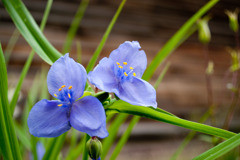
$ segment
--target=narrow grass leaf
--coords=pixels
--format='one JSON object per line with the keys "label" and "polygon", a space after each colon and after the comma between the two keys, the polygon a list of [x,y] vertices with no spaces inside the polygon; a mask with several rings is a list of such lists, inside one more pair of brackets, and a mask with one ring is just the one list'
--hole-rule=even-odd
{"label": "narrow grass leaf", "polygon": [[[1,140],[1,150],[4,157],[12,159],[17,159],[21,160],[22,159],[21,157],[20,150],[19,146],[14,127],[13,120],[10,109],[8,103],[8,89],[7,70],[4,56],[0,43],[0,78],[1,76],[0,83],[0,102],[1,102],[0,106],[0,110],[1,118],[0,117],[1,123],[1,132],[0,130],[1,136],[0,134]],[[3,142],[3,146],[2,144]]]}
{"label": "narrow grass leaf", "polygon": [[68,31],[67,35],[63,49],[63,53],[66,54],[64,53],[69,53],[70,51],[72,42],[77,32],[77,30],[81,21],[83,17],[89,2],[89,0],[82,0],[79,6],[74,18]]}
{"label": "narrow grass leaf", "polygon": [[25,39],[29,44],[42,59],[48,63],[51,64],[59,58],[61,57],[61,55],[51,44],[46,38],[41,31],[31,15],[23,3],[19,0],[2,0],[4,6],[7,11],[11,17],[16,26]]}
{"label": "narrow grass leaf", "polygon": [[87,134],[84,134],[84,135],[81,139],[77,146],[73,149],[70,150],[68,156],[67,154],[66,160],[76,160],[81,154],[83,152],[84,146],[86,142]]}
{"label": "narrow grass leaf", "polygon": [[220,0],[211,0],[200,9],[183,25],[170,39],[157,54],[146,70],[143,76],[143,79],[148,80],[146,81],[150,80],[150,79],[159,65],[176,47],[181,42],[182,42],[183,37],[188,33],[191,28],[199,18],[200,18],[211,8]]}
{"label": "narrow grass leaf", "polygon": [[[177,148],[176,152],[172,155],[171,160],[176,160],[177,158],[181,153],[187,145],[193,138],[196,134],[198,132],[194,131],[191,131],[185,138],[178,148]],[[210,107],[210,109],[203,115],[199,121],[199,123],[204,123],[208,118],[211,114],[212,110],[212,107]]]}
{"label": "narrow grass leaf", "polygon": [[83,146],[84,146],[83,149],[83,153],[82,160],[88,160],[88,156],[89,158],[88,153],[86,148],[86,144],[87,142],[90,138],[90,136],[86,134],[86,137],[85,142]]}
{"label": "narrow grass leaf", "polygon": [[111,31],[113,27],[116,22],[117,19],[121,12],[126,1],[127,0],[122,0],[122,1],[117,10],[109,25],[102,38],[100,42],[91,59],[88,64],[87,68],[86,69],[87,72],[91,71],[96,63],[97,59],[99,56],[104,46],[105,42],[106,42]]}
{"label": "narrow grass leaf", "polygon": [[138,116],[134,116],[129,124],[127,129],[124,133],[121,138],[118,142],[110,158],[111,160],[115,160],[119,154],[122,148],[123,148],[127,141],[130,136],[131,132],[136,124],[138,123],[141,117]]}
{"label": "narrow grass leaf", "polygon": [[208,150],[200,155],[192,159],[195,160],[214,160],[220,157],[230,151],[236,147],[240,145],[240,134],[238,134],[225,141],[212,148],[209,150]]}
{"label": "narrow grass leaf", "polygon": [[125,113],[139,116],[144,117],[155,120],[167,123],[181,127],[207,134],[223,138],[223,139],[227,139],[237,134],[235,134],[235,133],[221,129],[206,125],[199,123],[194,122],[186,120],[176,117],[163,113],[159,112],[152,108],[147,107],[139,106],[132,105],[128,103],[121,100],[114,102],[113,105],[110,106],[105,109],[107,113],[109,110],[110,112],[113,111],[120,113]]}
{"label": "narrow grass leaf", "polygon": [[55,160],[57,158],[60,151],[63,145],[65,138],[67,134],[68,133],[65,133],[60,136],[55,138],[51,138],[51,139],[48,143],[47,148],[46,146],[46,151],[42,160]]}
{"label": "narrow grass leaf", "polygon": [[128,116],[127,114],[118,114],[118,115],[114,120],[110,126],[108,130],[109,134],[109,136],[103,140],[103,151],[101,157],[103,159],[105,159],[107,155],[107,154],[113,143],[116,138],[118,131],[122,123],[124,123]]}
{"label": "narrow grass leaf", "polygon": [[[12,114],[13,114],[15,107],[16,106],[20,91],[24,80],[27,74],[34,56],[34,52],[33,49],[30,53],[21,73],[19,80],[17,85],[12,99],[10,103],[10,107]],[[48,15],[49,15],[53,0],[48,0],[46,8],[44,12],[43,18],[41,24],[40,28],[43,32],[43,30],[47,21]]]}
{"label": "narrow grass leaf", "polygon": [[162,81],[162,80],[164,77],[166,73],[167,72],[170,65],[170,63],[167,63],[167,64],[162,71],[154,85],[154,88],[157,90],[158,87]]}
{"label": "narrow grass leaf", "polygon": [[15,29],[6,47],[5,52],[5,57],[6,65],[8,64],[10,57],[15,46],[18,39],[19,39],[20,33],[18,30],[19,29]]}

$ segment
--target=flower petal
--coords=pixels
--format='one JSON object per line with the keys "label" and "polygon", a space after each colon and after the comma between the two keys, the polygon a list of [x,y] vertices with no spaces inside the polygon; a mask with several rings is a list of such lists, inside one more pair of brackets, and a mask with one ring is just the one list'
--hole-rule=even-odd
{"label": "flower petal", "polygon": [[96,136],[102,138],[103,138],[109,135],[106,129],[106,118],[104,109],[102,105],[98,99],[94,97],[90,96],[86,96],[73,104],[70,116],[70,124],[76,129],[82,132],[84,132],[91,136]]}
{"label": "flower petal", "polygon": [[129,103],[134,105],[147,106],[151,106],[155,108],[157,108],[156,96],[156,92],[152,85],[148,83],[148,82],[138,78],[134,77],[133,77],[132,81],[126,81],[122,83],[121,84],[119,87],[119,93],[115,93],[119,98]]}
{"label": "flower petal", "polygon": [[53,100],[51,101],[44,99],[34,105],[28,116],[28,124],[29,130],[31,134],[37,137],[56,137],[69,130],[71,127],[69,123],[68,113],[69,109],[68,107],[59,107],[58,104],[60,104],[60,101]]}
{"label": "flower petal", "polygon": [[60,87],[64,85],[68,88],[68,87],[72,86],[71,90],[72,92],[72,99],[76,100],[76,99],[80,98],[83,94],[86,82],[87,74],[85,68],[80,64],[76,62],[66,54],[66,55],[58,59],[51,67],[48,73],[47,80],[49,93],[53,96],[56,97],[54,94],[58,95],[59,89]]}
{"label": "flower petal", "polygon": [[126,41],[117,48],[116,50],[112,51],[109,58],[111,58],[114,62],[118,62],[121,64],[123,64],[123,62],[127,62],[127,64],[129,67],[133,67],[135,69],[133,70],[136,74],[136,78],[137,77],[141,78],[146,68],[147,64],[147,58],[145,52],[142,50],[138,50],[141,48],[140,44],[136,41],[131,41],[133,42],[127,41]]}
{"label": "flower petal", "polygon": [[98,88],[107,92],[113,92],[113,90],[117,88],[118,84],[118,82],[115,76],[114,71],[114,63],[111,59],[104,57],[94,69],[93,71],[88,74],[88,80],[94,85]]}

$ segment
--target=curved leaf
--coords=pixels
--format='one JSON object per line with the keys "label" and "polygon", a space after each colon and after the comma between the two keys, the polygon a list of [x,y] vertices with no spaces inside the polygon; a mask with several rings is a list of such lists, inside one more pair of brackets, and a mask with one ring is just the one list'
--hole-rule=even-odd
{"label": "curved leaf", "polygon": [[144,117],[171,124],[185,128],[193,130],[207,134],[212,135],[223,138],[223,139],[227,139],[237,134],[235,134],[235,133],[221,129],[213,127],[199,123],[194,122],[182,119],[165,113],[159,112],[156,110],[152,108],[147,107],[139,106],[132,105],[128,103],[121,100],[115,102],[110,106],[109,106],[105,109],[107,113],[108,111],[112,112],[113,111],[121,113],[125,113],[139,116]]}

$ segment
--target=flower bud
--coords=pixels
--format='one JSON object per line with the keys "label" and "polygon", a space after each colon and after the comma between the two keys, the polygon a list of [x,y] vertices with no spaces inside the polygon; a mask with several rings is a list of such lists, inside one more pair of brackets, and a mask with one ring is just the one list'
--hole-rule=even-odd
{"label": "flower bud", "polygon": [[100,141],[95,137],[92,137],[91,140],[90,138],[86,144],[86,147],[89,155],[92,159],[96,159],[96,160],[101,156],[102,150],[102,145]]}
{"label": "flower bud", "polygon": [[238,9],[237,9],[233,12],[226,10],[225,12],[229,18],[229,25],[232,31],[233,30],[235,32],[239,31],[238,30],[239,25],[238,24]]}
{"label": "flower bud", "polygon": [[208,66],[206,70],[206,74],[211,75],[213,73],[214,69],[214,63],[211,61],[209,61],[208,64]]}
{"label": "flower bud", "polygon": [[207,42],[208,44],[211,39],[211,35],[210,30],[208,24],[208,22],[209,18],[207,17],[208,18],[200,19],[198,21],[198,33],[200,42],[206,44]]}

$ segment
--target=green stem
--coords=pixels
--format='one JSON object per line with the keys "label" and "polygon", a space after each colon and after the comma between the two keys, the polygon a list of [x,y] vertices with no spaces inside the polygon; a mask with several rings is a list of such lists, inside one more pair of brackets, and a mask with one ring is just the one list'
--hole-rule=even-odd
{"label": "green stem", "polygon": [[84,146],[83,151],[83,155],[82,160],[88,160],[88,153],[86,148],[86,144],[87,142],[90,138],[90,137],[88,134],[86,137]]}

